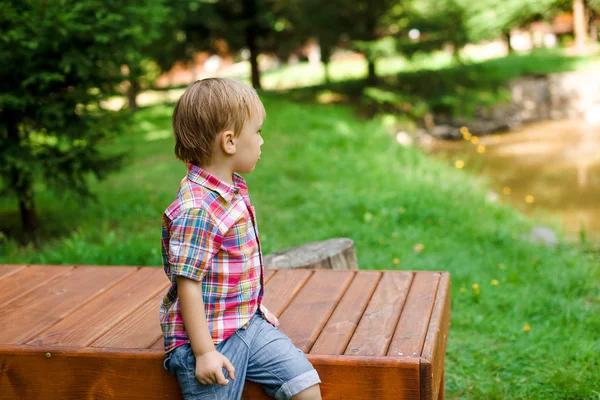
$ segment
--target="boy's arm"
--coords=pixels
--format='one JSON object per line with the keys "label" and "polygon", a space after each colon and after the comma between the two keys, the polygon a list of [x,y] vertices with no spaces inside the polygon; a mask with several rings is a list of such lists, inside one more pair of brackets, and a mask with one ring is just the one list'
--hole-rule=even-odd
{"label": "boy's arm", "polygon": [[205,384],[214,384],[227,385],[229,381],[223,375],[222,368],[226,369],[231,379],[235,379],[235,368],[228,359],[217,351],[213,343],[208,327],[202,296],[202,283],[181,276],[177,276],[177,283],[182,316],[187,334],[191,344],[192,350],[196,358],[196,376],[200,383]]}
{"label": "boy's arm", "polygon": [[222,368],[226,368],[231,378],[234,379],[234,368],[226,357],[216,351],[208,327],[202,295],[202,282],[205,274],[211,267],[213,257],[220,249],[222,242],[222,237],[216,225],[206,210],[198,208],[194,208],[185,211],[171,222],[169,240],[169,261],[171,272],[176,276],[181,312],[186,332],[190,340],[193,352],[196,358],[196,377],[201,384],[211,384],[218,383],[225,386],[228,382],[223,375]]}

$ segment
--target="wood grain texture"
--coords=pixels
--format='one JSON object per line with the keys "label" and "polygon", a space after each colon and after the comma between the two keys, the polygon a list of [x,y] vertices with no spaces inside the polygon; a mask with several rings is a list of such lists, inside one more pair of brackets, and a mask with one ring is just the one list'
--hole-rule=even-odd
{"label": "wood grain texture", "polygon": [[51,267],[34,265],[26,268],[13,269],[13,273],[5,275],[2,280],[2,289],[0,292],[0,307],[3,307],[38,288],[53,279],[73,269],[73,267],[65,266],[59,266]]}
{"label": "wood grain texture", "polygon": [[446,347],[450,324],[450,308],[451,304],[450,295],[450,274],[446,272],[441,273],[434,306],[429,325],[422,353],[421,374],[421,383],[422,397],[426,398],[439,399],[444,397],[444,362],[446,351]]}
{"label": "wood grain texture", "polygon": [[279,317],[313,273],[313,271],[307,270],[277,270],[277,272],[271,279],[268,284],[268,290],[266,290],[262,301],[269,311]]}
{"label": "wood grain texture", "polygon": [[10,275],[27,267],[26,265],[14,265],[0,264],[0,280],[4,277],[10,276]]}
{"label": "wood grain texture", "polygon": [[264,280],[265,286],[266,286],[271,278],[275,275],[277,271],[272,269],[264,269]]}
{"label": "wood grain texture", "polygon": [[322,269],[349,270],[358,270],[357,260],[353,241],[348,238],[334,238],[322,241],[307,243],[297,247],[285,249],[274,253],[269,254],[264,257],[264,264],[266,268],[288,269],[299,268]]}
{"label": "wood grain texture", "polygon": [[133,349],[145,349],[151,347],[163,334],[159,322],[159,307],[164,295],[163,293],[159,293],[148,301],[116,326],[92,343],[90,347]]}
{"label": "wood grain texture", "polygon": [[118,267],[100,267],[94,268],[78,267],[43,285],[26,295],[19,298],[0,310],[0,344],[18,344],[26,342],[42,331],[66,316],[66,315],[82,306],[126,276],[135,272],[136,268]]}
{"label": "wood grain texture", "polygon": [[160,337],[155,343],[150,346],[150,349],[155,349],[164,351],[164,338],[162,332]]}
{"label": "wood grain texture", "polygon": [[[158,399],[167,399],[178,400],[182,398],[176,378],[162,368],[163,353],[154,351],[135,350],[128,352],[120,351],[91,351],[87,349],[63,348],[52,346],[14,346],[8,348],[0,346],[0,364],[2,368],[0,375],[0,400],[26,399],[33,400],[59,399],[64,400],[97,399],[143,400]],[[46,358],[46,353],[50,353],[50,358]]]}
{"label": "wood grain texture", "polygon": [[343,271],[322,270],[312,275],[279,319],[280,323],[279,329],[287,335],[297,347],[307,354],[332,313],[347,287],[353,278],[356,272]]}
{"label": "wood grain texture", "polygon": [[70,314],[35,338],[27,343],[32,345],[53,344],[60,346],[77,346],[84,347],[88,345],[128,316],[158,293],[164,294],[170,282],[161,268],[147,268],[141,268],[83,306]]}
{"label": "wood grain texture", "polygon": [[340,301],[331,317],[321,332],[317,340],[309,352],[312,354],[321,354],[338,355],[343,354],[354,332],[381,277],[382,273],[367,271],[359,271],[356,275]]}
{"label": "wood grain texture", "polygon": [[[19,399],[35,400],[48,398],[65,400],[74,399],[117,399],[129,400],[182,399],[176,379],[162,368],[164,355],[161,351],[143,350],[78,349],[50,346],[12,346],[0,348],[0,363],[2,370],[0,377],[0,400]],[[331,399],[360,400],[368,399],[419,400],[419,359],[408,358],[399,360],[386,357],[352,357],[336,356],[309,356],[309,360],[315,367],[322,381],[321,389],[324,400]],[[268,400],[268,396],[255,384],[247,383],[242,399],[250,400]],[[46,353],[50,353],[50,358],[46,358]]]}
{"label": "wood grain texture", "polygon": [[440,276],[439,273],[416,272],[397,326],[392,340],[387,353],[388,356],[405,355],[417,357],[421,355],[435,299]]}
{"label": "wood grain texture", "polygon": [[[115,267],[78,267],[52,279],[0,309],[0,399],[136,399],[182,399],[176,379],[163,369],[164,354],[162,333],[158,321],[159,305],[169,284],[165,277],[160,281],[162,270],[143,272],[149,276],[135,275],[146,269]],[[374,399],[389,400],[444,399],[444,360],[450,320],[450,277],[448,273],[397,271],[296,270],[265,270],[265,305],[272,311],[279,311],[280,327],[307,356],[321,377],[323,399]],[[242,399],[265,400],[269,398],[259,385],[247,382]],[[30,267],[0,266],[0,295],[9,276],[26,271]],[[418,356],[393,354],[398,348],[419,349]],[[117,293],[129,293],[122,309],[118,308]],[[311,354],[322,349],[345,354]],[[91,332],[87,339],[78,341],[75,331],[81,332],[82,337]],[[2,342],[10,337],[22,342]],[[119,309],[110,320],[110,309]]]}
{"label": "wood grain texture", "polygon": [[410,286],[413,278],[413,273],[402,271],[396,272],[384,272],[374,293],[344,354],[348,355],[373,356],[384,356],[387,350],[405,301]]}

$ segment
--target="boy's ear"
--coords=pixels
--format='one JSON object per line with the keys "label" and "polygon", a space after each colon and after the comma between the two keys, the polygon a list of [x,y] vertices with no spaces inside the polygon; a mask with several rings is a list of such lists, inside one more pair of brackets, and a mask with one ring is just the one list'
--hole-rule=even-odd
{"label": "boy's ear", "polygon": [[219,143],[223,151],[227,154],[232,155],[236,153],[235,137],[233,131],[229,130],[228,131],[224,131],[220,136]]}

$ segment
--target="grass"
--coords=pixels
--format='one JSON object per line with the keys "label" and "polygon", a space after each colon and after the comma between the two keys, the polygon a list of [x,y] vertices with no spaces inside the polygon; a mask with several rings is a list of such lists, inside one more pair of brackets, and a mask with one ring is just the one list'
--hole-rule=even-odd
{"label": "grass", "polygon": [[[332,237],[349,237],[354,240],[362,269],[450,270],[452,281],[452,319],[447,354],[447,397],[453,399],[599,399],[600,307],[600,268],[597,260],[565,242],[555,249],[532,246],[518,237],[535,224],[508,206],[486,201],[486,183],[463,171],[455,169],[442,161],[430,159],[416,149],[398,146],[380,119],[359,120],[350,107],[337,105],[299,104],[289,102],[284,95],[263,94],[268,116],[264,129],[263,156],[255,172],[247,177],[259,221],[264,253]],[[0,263],[160,265],[160,215],[173,198],[186,168],[173,159],[170,126],[171,105],[161,105],[139,111],[128,134],[107,146],[105,150],[129,152],[129,166],[102,182],[92,182],[98,199],[88,204],[50,192],[41,185],[36,186],[36,197],[47,240],[38,248],[23,246],[4,236],[1,243]],[[3,230],[9,235],[16,233],[18,216],[15,199],[0,199]],[[418,243],[423,246],[422,252],[413,250]]]}
{"label": "grass", "polygon": [[558,50],[540,50],[526,54],[514,54],[504,57],[485,60],[473,60],[460,64],[454,63],[446,53],[429,56],[421,56],[410,62],[403,59],[391,59],[381,60],[380,77],[377,87],[369,87],[364,78],[366,74],[362,70],[351,78],[338,81],[335,78],[331,84],[321,84],[289,90],[289,96],[298,100],[316,101],[325,93],[338,98],[344,102],[358,105],[360,109],[368,111],[370,115],[389,112],[405,116],[410,121],[420,121],[427,113],[454,118],[472,118],[478,109],[491,107],[499,103],[506,102],[511,98],[506,86],[508,81],[523,76],[539,76],[552,73],[600,69],[600,53],[590,56],[569,56]]}

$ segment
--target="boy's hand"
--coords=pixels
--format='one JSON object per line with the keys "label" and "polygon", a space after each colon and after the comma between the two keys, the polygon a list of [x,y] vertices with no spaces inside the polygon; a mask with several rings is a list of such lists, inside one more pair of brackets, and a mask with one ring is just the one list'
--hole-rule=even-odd
{"label": "boy's hand", "polygon": [[235,380],[235,368],[227,358],[216,350],[213,350],[196,357],[196,376],[199,382],[204,385],[215,384],[217,383],[223,386],[228,384],[229,380],[225,378],[222,369],[225,368],[228,372],[230,378]]}

